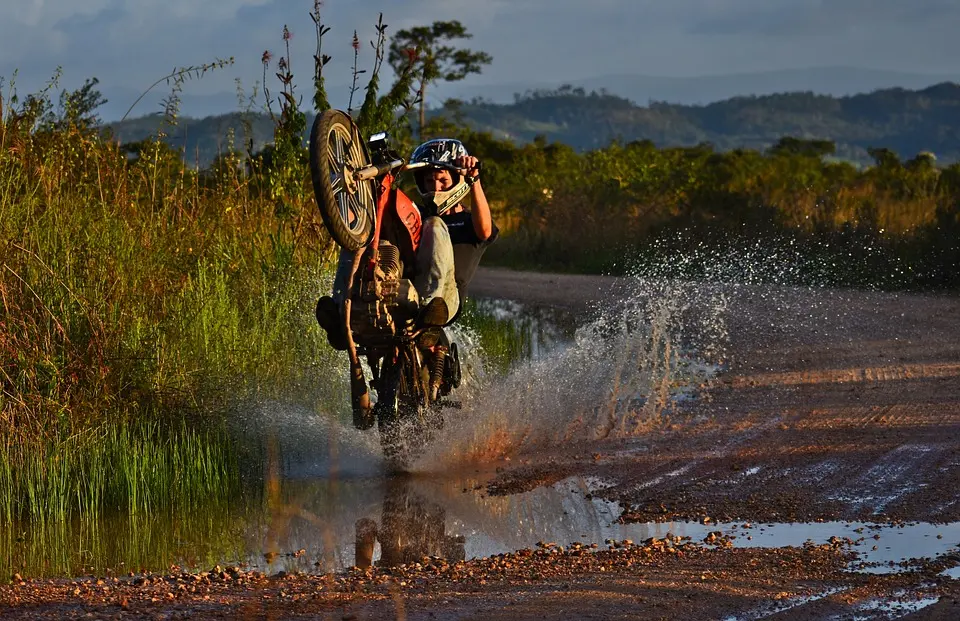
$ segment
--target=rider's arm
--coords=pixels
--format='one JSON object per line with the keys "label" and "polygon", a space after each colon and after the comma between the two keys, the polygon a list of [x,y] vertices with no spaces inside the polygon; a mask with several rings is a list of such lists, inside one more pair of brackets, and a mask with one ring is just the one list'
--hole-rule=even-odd
{"label": "rider's arm", "polygon": [[469,170],[467,174],[474,178],[471,188],[472,207],[471,211],[473,227],[477,236],[480,241],[485,241],[491,237],[493,233],[492,217],[488,203],[479,178],[479,162],[477,158],[472,156],[459,157],[456,164]]}
{"label": "rider's arm", "polygon": [[472,207],[471,211],[473,224],[476,234],[480,241],[484,241],[490,238],[492,234],[492,218],[489,206],[479,179],[477,179],[471,187]]}

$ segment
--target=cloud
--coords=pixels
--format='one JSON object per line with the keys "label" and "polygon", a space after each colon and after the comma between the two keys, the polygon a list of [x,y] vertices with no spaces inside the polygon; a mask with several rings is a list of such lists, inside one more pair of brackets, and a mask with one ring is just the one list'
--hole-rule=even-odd
{"label": "cloud", "polygon": [[799,36],[834,37],[872,31],[885,31],[894,27],[915,37],[920,36],[924,26],[933,26],[946,20],[955,24],[960,16],[960,5],[950,0],[916,0],[910,3],[899,0],[786,0],[774,4],[763,0],[747,0],[725,1],[703,3],[698,19],[691,22],[689,33],[707,35],[738,35],[768,37]]}
{"label": "cloud", "polygon": [[[373,55],[366,42],[375,37],[373,25],[382,10],[389,33],[438,20],[460,19],[474,36],[462,45],[491,53],[494,63],[466,84],[556,82],[607,74],[706,75],[820,65],[853,65],[909,71],[960,72],[960,39],[952,32],[960,20],[960,3],[952,0],[734,0],[514,0],[324,0],[322,20],[333,28],[324,39],[324,52],[335,57],[326,72],[332,93],[346,92],[352,60],[350,41],[355,28],[363,42],[360,65],[369,70]],[[121,89],[137,93],[174,68],[234,56],[236,65],[185,85],[190,94],[233,93],[238,78],[248,90],[263,77],[260,56],[268,48],[276,57],[285,50],[279,34],[286,23],[295,34],[291,44],[294,73],[303,93],[308,92],[315,45],[310,0],[70,0],[3,0],[0,4],[0,38],[4,43],[0,75],[9,77],[16,67],[23,90],[35,89],[62,64],[65,84],[81,84],[86,77],[98,76],[104,90]]]}

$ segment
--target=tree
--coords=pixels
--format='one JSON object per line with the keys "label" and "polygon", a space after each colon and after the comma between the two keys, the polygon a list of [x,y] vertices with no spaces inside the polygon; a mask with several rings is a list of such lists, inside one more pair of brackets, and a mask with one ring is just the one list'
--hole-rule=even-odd
{"label": "tree", "polygon": [[828,155],[835,155],[836,151],[836,147],[835,143],[829,140],[812,139],[814,140],[802,139],[790,136],[784,136],[774,145],[767,150],[772,155],[795,156],[811,157],[819,159]]}
{"label": "tree", "polygon": [[448,42],[458,39],[465,39],[473,37],[458,20],[451,21],[436,21],[430,26],[421,26],[398,31],[391,42],[388,61],[399,76],[406,65],[413,59],[417,71],[421,76],[419,91],[419,131],[421,140],[425,123],[425,96],[427,86],[441,80],[448,82],[463,80],[467,75],[481,72],[481,66],[492,63],[492,57],[485,52],[453,47]]}
{"label": "tree", "polygon": [[874,148],[867,148],[868,154],[874,159],[875,163],[878,168],[887,168],[892,169],[899,168],[901,164],[899,157],[893,150],[885,147]]}
{"label": "tree", "polygon": [[96,88],[99,82],[97,78],[86,79],[82,87],[71,92],[61,91],[59,102],[59,117],[49,119],[51,127],[60,128],[71,125],[82,130],[90,129],[100,124],[100,120],[96,110],[108,102]]}

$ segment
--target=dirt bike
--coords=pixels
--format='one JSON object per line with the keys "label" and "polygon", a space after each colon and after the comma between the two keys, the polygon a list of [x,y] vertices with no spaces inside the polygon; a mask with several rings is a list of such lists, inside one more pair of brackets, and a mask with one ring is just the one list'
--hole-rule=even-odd
{"label": "dirt bike", "polygon": [[[413,268],[421,231],[421,216],[418,208],[396,184],[398,175],[426,164],[409,164],[389,146],[387,133],[377,133],[364,143],[352,118],[340,110],[328,110],[317,117],[312,127],[309,144],[311,179],[323,222],[335,242],[353,255],[341,317],[347,338],[354,427],[364,431],[377,425],[383,452],[392,467],[404,470],[421,451],[432,433],[443,424],[442,407],[459,405],[443,399],[460,384],[459,352],[456,343],[451,343],[441,326],[422,327],[417,320],[421,308],[419,296],[413,284]],[[376,390],[377,400],[372,404],[360,356],[365,356],[371,375],[370,387]]]}

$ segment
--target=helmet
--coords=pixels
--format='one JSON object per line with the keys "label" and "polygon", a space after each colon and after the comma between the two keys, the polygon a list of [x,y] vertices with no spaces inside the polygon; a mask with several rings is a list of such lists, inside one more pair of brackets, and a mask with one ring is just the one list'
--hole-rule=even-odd
{"label": "helmet", "polygon": [[[432,167],[427,167],[414,170],[418,191],[425,204],[420,208],[433,215],[443,215],[453,207],[458,204],[469,191],[469,186],[460,174],[454,171],[449,171],[454,182],[450,189],[439,192],[435,192],[425,187],[425,173]],[[454,161],[469,154],[460,140],[445,138],[441,138],[425,142],[415,149],[410,159],[410,163],[424,163],[444,166],[434,166],[434,168],[445,168],[454,165]]]}

